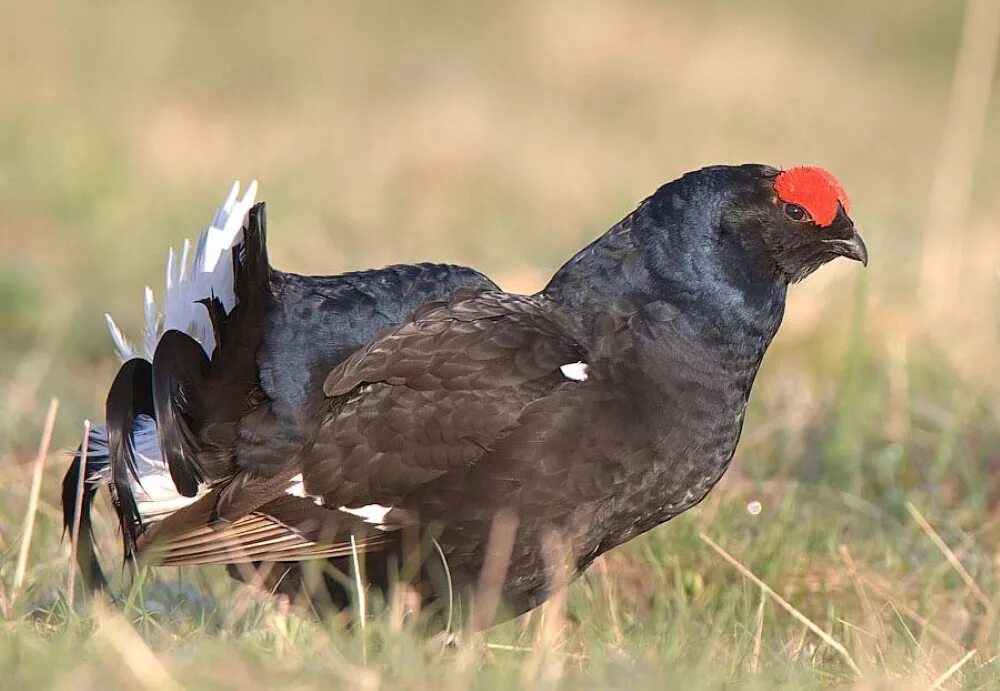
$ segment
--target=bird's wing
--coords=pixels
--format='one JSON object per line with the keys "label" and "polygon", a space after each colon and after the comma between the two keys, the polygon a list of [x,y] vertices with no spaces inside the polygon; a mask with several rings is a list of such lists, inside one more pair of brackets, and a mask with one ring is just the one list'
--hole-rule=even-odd
{"label": "bird's wing", "polygon": [[583,347],[538,299],[488,291],[422,310],[408,323],[386,332],[336,366],[326,378],[327,411],[313,444],[301,462],[306,491],[332,505],[392,505],[416,489],[451,471],[470,468],[492,450],[517,422],[526,407],[565,386],[580,386],[579,380],[564,371],[564,366],[586,362]]}
{"label": "bird's wing", "polygon": [[357,516],[336,509],[318,505],[311,499],[283,493],[241,516],[233,522],[212,521],[215,508],[210,494],[180,510],[152,528],[140,538],[138,545],[140,557],[145,561],[163,565],[225,564],[264,561],[292,561],[343,556],[376,549],[388,539],[385,533],[373,529]]}
{"label": "bird's wing", "polygon": [[[286,464],[283,473],[267,477],[244,471],[152,527],[139,543],[139,553],[160,563],[185,564],[259,560],[294,561],[380,549],[387,538],[358,507],[383,508],[387,528],[406,520],[405,511],[391,512],[389,507],[399,498],[449,472],[471,467],[517,427],[519,417],[535,403],[567,386],[580,386],[577,371],[567,375],[561,368],[584,360],[583,350],[535,299],[496,293],[483,293],[421,310],[410,323],[386,332],[332,370],[325,381],[326,409],[314,441],[302,452],[301,467],[306,496],[292,496],[288,482],[295,480],[296,464]],[[541,413],[529,413],[525,434],[537,432]]]}

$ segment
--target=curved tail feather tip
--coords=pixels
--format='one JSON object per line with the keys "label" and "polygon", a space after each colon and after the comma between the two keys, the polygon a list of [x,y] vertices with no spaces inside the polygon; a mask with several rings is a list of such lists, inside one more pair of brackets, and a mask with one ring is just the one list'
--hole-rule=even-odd
{"label": "curved tail feather tip", "polygon": [[116,324],[110,314],[104,314],[117,354],[124,361],[137,356],[151,361],[160,337],[166,330],[177,329],[194,337],[210,356],[216,344],[211,321],[200,300],[218,297],[227,313],[235,306],[232,262],[222,260],[228,251],[240,243],[250,209],[255,205],[258,185],[254,179],[247,186],[242,196],[239,196],[240,182],[235,181],[222,205],[217,208],[211,223],[201,234],[193,258],[190,252],[190,242],[186,240],[182,246],[179,261],[172,247],[168,254],[163,301],[158,307],[151,289],[147,288],[144,295],[145,331],[140,353]]}

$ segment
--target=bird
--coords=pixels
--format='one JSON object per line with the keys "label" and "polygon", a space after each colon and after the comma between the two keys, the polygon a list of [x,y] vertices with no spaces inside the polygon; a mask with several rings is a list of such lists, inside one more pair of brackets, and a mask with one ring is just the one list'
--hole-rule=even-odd
{"label": "bird", "polygon": [[[496,585],[504,614],[489,613],[481,625],[528,611],[545,601],[559,584],[553,562],[562,562],[570,579],[580,575],[598,556],[691,509],[704,499],[732,463],[758,368],[782,321],[788,288],[838,256],[868,264],[868,251],[850,216],[850,200],[837,178],[819,167],[746,164],[704,167],[665,184],[601,236],[574,254],[535,295],[513,294],[491,285],[464,286],[420,304],[406,317],[365,334],[364,342],[299,375],[317,394],[298,414],[262,423],[246,415],[238,423],[253,440],[249,463],[226,461],[226,472],[218,472],[209,435],[190,435],[176,421],[204,415],[197,396],[172,398],[173,417],[154,406],[161,451],[179,492],[189,501],[130,534],[132,554],[158,564],[278,564],[274,590],[310,587],[303,565],[320,559],[339,574],[359,574],[362,559],[367,587],[387,594],[413,551],[430,554],[427,578],[417,595],[452,615],[457,601],[473,610],[486,573],[502,562]],[[236,271],[236,308],[214,305],[212,324],[217,341],[226,344],[241,327],[259,337],[263,351],[299,367],[298,342],[267,335],[267,318],[245,317],[258,302],[241,277],[248,271]],[[171,348],[170,368],[181,391],[203,388],[207,377],[187,359],[194,347]],[[338,607],[351,601],[353,588],[347,578],[325,577],[318,583]],[[260,256],[261,216],[250,210],[242,256]],[[302,316],[298,335],[309,334],[309,317]],[[164,439],[163,423],[181,432]],[[509,540],[497,540],[499,526],[506,526]],[[229,356],[240,361],[241,338]],[[226,380],[221,353],[217,379]],[[157,356],[152,359],[155,404]]]}

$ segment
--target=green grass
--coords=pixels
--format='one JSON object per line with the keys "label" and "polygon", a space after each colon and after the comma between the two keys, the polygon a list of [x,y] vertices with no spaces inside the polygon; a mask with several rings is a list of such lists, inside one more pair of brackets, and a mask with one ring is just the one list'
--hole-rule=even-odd
{"label": "green grass", "polygon": [[[951,309],[935,313],[921,301],[923,234],[961,24],[959,5],[921,0],[806,5],[780,0],[749,4],[684,1],[393,4],[378,2],[271,4],[137,2],[118,6],[53,0],[0,7],[0,110],[0,686],[5,688],[270,687],[457,688],[555,687],[576,688],[925,688],[974,650],[946,687],[1000,688],[1000,415],[1000,315],[999,244],[1000,110],[991,110],[968,214],[947,236],[963,249],[959,274],[931,260],[930,273],[955,286]],[[844,181],[873,260],[868,269],[834,263],[792,290],[785,324],[762,367],[734,467],[701,507],[611,553],[569,588],[565,606],[553,606],[447,647],[377,610],[362,630],[257,596],[214,569],[148,572],[131,585],[119,569],[115,529],[107,505],[98,506],[98,541],[124,603],[120,613],[79,596],[67,606],[67,542],[61,534],[57,487],[84,417],[97,420],[116,365],[100,314],[109,310],[133,333],[141,321],[141,285],[160,287],[166,247],[198,232],[234,177],[258,176],[269,207],[271,253],[277,267],[307,273],[332,273],[396,261],[439,259],[472,264],[512,290],[535,291],[560,263],[664,181],[701,164],[744,161],[822,164]],[[61,399],[23,591],[12,592],[34,457],[48,400]],[[863,674],[709,547],[698,535],[710,537],[844,648]],[[979,596],[915,517],[926,517],[983,595]]]}
{"label": "green grass", "polygon": [[[998,530],[981,483],[992,457],[973,446],[966,447],[965,464],[979,464],[979,482],[964,483],[955,473],[944,473],[935,484],[952,484],[947,496],[918,478],[886,478],[909,462],[919,466],[920,444],[897,444],[863,435],[860,467],[842,482],[822,471],[816,480],[800,479],[773,437],[754,445],[755,460],[773,467],[767,478],[755,479],[737,471],[698,509],[611,554],[570,588],[567,608],[551,607],[446,648],[409,625],[394,628],[391,613],[377,610],[363,631],[338,620],[324,621],[238,587],[216,569],[142,573],[132,587],[119,578],[124,617],[79,602],[72,612],[66,604],[66,560],[52,494],[58,468],[49,472],[25,591],[10,604],[1,635],[0,667],[20,688],[158,684],[156,669],[130,670],[122,658],[135,659],[142,645],[155,651],[166,676],[182,686],[252,687],[370,683],[379,688],[418,688],[452,684],[494,688],[515,684],[605,687],[628,683],[640,688],[662,688],[662,680],[704,687],[795,688],[851,684],[855,677],[846,661],[714,553],[698,536],[703,531],[845,647],[866,678],[926,685],[973,647],[978,651],[960,672],[965,688],[988,687],[1000,672],[995,660]],[[0,579],[8,599],[18,543],[6,528],[19,526],[25,480],[0,492],[5,540]],[[958,556],[989,601],[981,604],[906,508],[914,501]],[[844,446],[836,433],[811,443],[809,454],[835,459]],[[105,557],[115,557],[113,528],[104,511],[99,526]],[[965,437],[979,428],[976,415],[963,423]],[[844,435],[865,431],[855,422],[845,422]],[[882,417],[887,412],[876,402],[861,400]],[[763,511],[753,516],[746,506],[759,500]],[[546,634],[545,618],[560,622]],[[752,462],[744,449],[741,465]],[[930,475],[935,458],[923,470]]]}

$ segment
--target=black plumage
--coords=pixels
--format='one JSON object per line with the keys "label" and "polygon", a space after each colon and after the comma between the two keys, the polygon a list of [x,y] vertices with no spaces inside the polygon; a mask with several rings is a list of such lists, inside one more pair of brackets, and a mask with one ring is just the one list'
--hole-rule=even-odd
{"label": "black plumage", "polygon": [[[139,481],[131,433],[138,415],[153,416],[155,404],[151,385],[152,367],[146,360],[132,359],[123,364],[119,370],[109,392],[106,404],[106,428],[108,458],[110,469],[112,502],[118,512],[123,541],[124,553],[128,559],[134,554],[136,541],[142,530],[142,521],[139,510],[133,495],[131,480]],[[67,489],[64,484],[64,502]]]}
{"label": "black plumage", "polygon": [[[762,358],[782,320],[787,286],[839,255],[867,262],[867,253],[846,212],[847,198],[831,175],[798,168],[794,178],[767,166],[708,167],[663,186],[627,217],[567,262],[540,293],[530,296],[502,293],[484,279],[430,294],[410,267],[338,278],[336,288],[320,295],[304,278],[282,276],[271,281],[276,300],[262,317],[255,385],[268,402],[240,418],[234,470],[192,506],[165,519],[139,541],[139,550],[155,549],[165,563],[280,562],[269,583],[291,593],[305,582],[292,562],[324,556],[345,572],[354,549],[365,553],[372,585],[385,590],[391,583],[389,562],[403,556],[408,529],[431,535],[457,592],[473,589],[488,554],[490,529],[498,515],[515,516],[517,528],[502,592],[509,613],[523,612],[545,599],[549,587],[545,542],[550,534],[558,535],[577,574],[597,556],[699,503],[727,469],[738,443],[748,397]],[[298,502],[312,502],[336,526],[316,531],[316,517],[303,519]],[[284,528],[289,548],[277,554],[254,536],[259,528],[270,540]],[[346,601],[346,588],[329,579],[323,583],[338,604]],[[301,475],[300,497],[288,501],[288,484]],[[377,518],[354,515],[380,504]],[[331,321],[318,318],[329,308],[338,316]]]}

